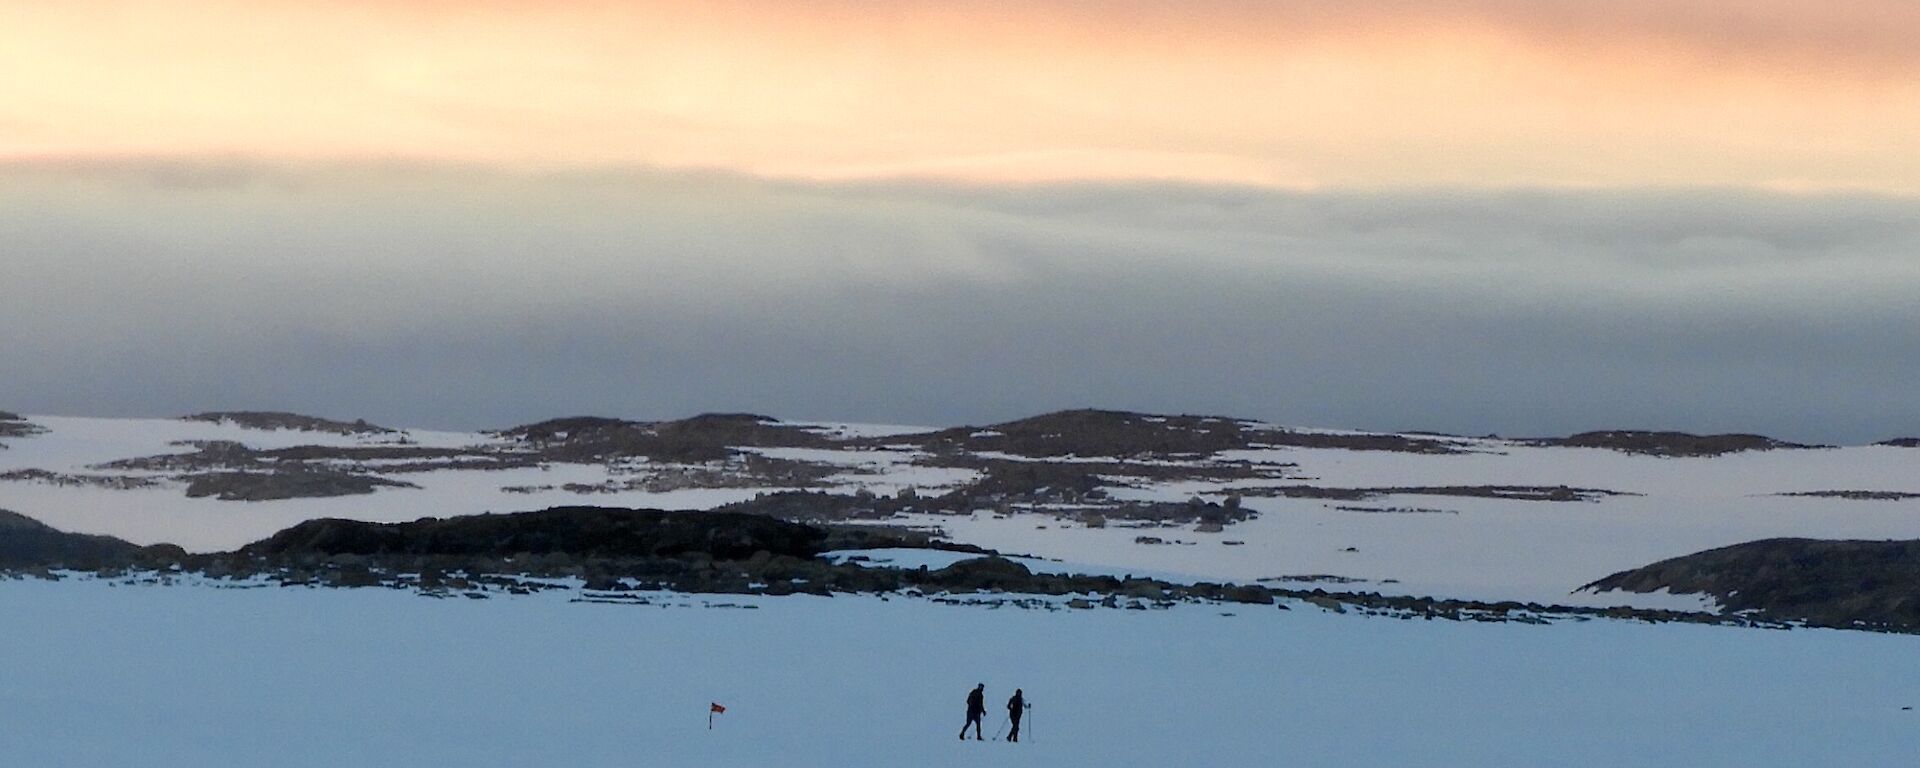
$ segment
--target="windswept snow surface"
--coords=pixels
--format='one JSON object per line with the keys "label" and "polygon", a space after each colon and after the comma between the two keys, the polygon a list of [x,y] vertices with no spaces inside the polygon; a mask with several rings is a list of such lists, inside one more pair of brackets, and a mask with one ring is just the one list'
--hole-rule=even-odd
{"label": "windswept snow surface", "polygon": [[[0,582],[0,612],[9,624],[0,655],[0,751],[8,764],[41,768],[139,766],[583,766],[1154,766],[1663,766],[1908,765],[1920,747],[1920,699],[1919,637],[1833,631],[1776,631],[1598,621],[1539,626],[1389,619],[1250,606],[1185,605],[1162,611],[1048,611],[942,605],[903,598],[655,596],[664,606],[568,604],[567,593],[439,601],[396,591],[124,586],[73,580]],[[991,737],[1015,686],[1034,704],[1026,743],[956,741],[965,692],[986,683]],[[707,731],[708,703],[728,708]]]}
{"label": "windswept snow surface", "polygon": [[[1256,518],[1209,533],[1182,527],[1137,528],[1115,519],[1102,529],[1049,514],[914,515],[893,523],[944,528],[955,540],[1085,567],[1099,573],[1174,574],[1193,580],[1309,584],[1347,578],[1343,590],[1572,604],[1696,608],[1706,604],[1697,595],[1574,594],[1579,586],[1612,573],[1691,552],[1771,537],[1920,539],[1920,499],[1881,501],[1776,495],[1789,492],[1854,490],[1920,492],[1920,449],[1879,446],[1744,452],[1709,458],[1664,458],[1597,449],[1534,446],[1498,439],[1446,438],[1465,453],[1439,455],[1326,448],[1278,448],[1222,452],[1199,462],[1243,461],[1285,473],[1284,479],[1161,482],[1107,489],[1115,497],[1147,501],[1220,500],[1239,490]],[[254,502],[186,498],[181,482],[136,491],[64,486],[24,480],[0,481],[0,506],[72,531],[114,535],[142,544],[170,541],[197,551],[232,549],[316,516],[395,521],[576,504],[697,509],[738,501],[778,488],[747,487],[581,492],[565,486],[595,487],[642,478],[652,464],[627,462],[616,465],[559,463],[505,470],[450,469],[389,475],[422,487],[331,498]],[[48,433],[3,441],[0,469],[100,475],[100,462],[188,450],[178,440],[232,440],[257,448],[381,444],[403,439],[438,448],[500,444],[493,434],[420,431],[364,436],[264,430],[188,421],[28,417]],[[926,465],[929,455],[909,447],[878,449],[848,445],[844,448],[749,448],[767,457],[826,464],[828,493],[943,493],[981,477],[975,469]],[[1594,501],[1562,502],[1403,494],[1359,501],[1264,497],[1249,489],[1277,484],[1345,488],[1508,485],[1581,487],[1620,492]],[[806,423],[808,430],[850,438],[924,432],[929,428]]]}

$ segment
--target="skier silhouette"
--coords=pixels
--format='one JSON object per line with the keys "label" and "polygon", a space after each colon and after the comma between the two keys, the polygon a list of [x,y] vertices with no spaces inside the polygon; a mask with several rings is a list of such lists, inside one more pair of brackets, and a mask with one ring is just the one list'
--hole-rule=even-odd
{"label": "skier silhouette", "polygon": [[1008,716],[1011,724],[1011,728],[1007,738],[1007,742],[1019,742],[1021,720],[1026,706],[1021,689],[1016,689],[1015,694],[1007,701]]}
{"label": "skier silhouette", "polygon": [[981,724],[985,713],[984,700],[984,683],[980,683],[969,694],[967,698],[967,710],[966,721],[959,733],[959,738],[964,741],[966,728],[971,725],[976,733],[976,740],[984,740],[981,731]]}

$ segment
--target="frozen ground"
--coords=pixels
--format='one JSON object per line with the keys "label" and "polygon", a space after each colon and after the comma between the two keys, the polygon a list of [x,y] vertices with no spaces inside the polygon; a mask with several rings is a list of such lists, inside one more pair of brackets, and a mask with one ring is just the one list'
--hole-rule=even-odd
{"label": "frozen ground", "polygon": [[[392,591],[109,586],[96,582],[0,581],[0,613],[8,622],[0,657],[0,753],[8,764],[43,768],[141,766],[822,766],[1605,766],[1910,765],[1920,741],[1920,679],[1920,638],[1833,631],[1771,631],[1599,621],[1542,626],[1395,620],[1266,607],[1187,605],[1164,611],[1044,611],[950,606],[896,597],[664,598],[671,604],[738,603],[754,609],[570,604],[562,593],[483,600],[436,600]],[[988,684],[991,737],[1007,694],[1022,686],[1034,706],[1029,744],[956,742],[963,694],[977,681]],[[712,732],[705,729],[709,701],[729,707]]]}
{"label": "frozen ground", "polygon": [[[1572,595],[1578,586],[1608,574],[1695,551],[1775,536],[1920,539],[1920,498],[1888,501],[1778,496],[1784,492],[1853,490],[1920,492],[1920,449],[1878,446],[1746,452],[1711,458],[1661,458],[1594,449],[1531,446],[1504,440],[1454,439],[1468,454],[1440,455],[1316,448],[1284,448],[1223,452],[1209,460],[1241,460],[1288,470],[1285,480],[1173,481],[1110,491],[1118,497],[1179,502],[1195,496],[1216,500],[1251,485],[1308,485],[1337,488],[1509,485],[1586,487],[1625,493],[1582,503],[1400,494],[1357,502],[1245,496],[1258,517],[1210,534],[1183,527],[1139,529],[1113,521],[1104,529],[1036,513],[917,516],[895,522],[943,527],[958,541],[1069,563],[1100,573],[1166,574],[1187,580],[1246,581],[1332,576],[1353,580],[1345,589],[1480,599],[1695,609],[1704,603],[1694,596]],[[311,517],[337,517],[386,521],[580,504],[693,509],[743,500],[773,488],[749,487],[578,494],[563,487],[644,476],[646,467],[553,463],[509,470],[443,470],[394,476],[422,488],[381,490],[369,495],[259,502],[187,498],[179,484],[140,490],[111,490],[24,481],[0,482],[0,505],[68,530],[115,535],[141,544],[169,541],[200,551],[234,548]],[[497,443],[499,438],[479,433],[424,432],[356,437],[180,421],[29,417],[49,433],[4,441],[0,471],[30,468],[72,474],[98,474],[103,461],[189,450],[169,443],[182,440],[234,440],[262,449],[306,444],[355,445],[406,439],[434,447]],[[831,492],[892,494],[909,487],[935,495],[976,478],[974,470],[916,465],[925,455],[913,449],[764,448],[761,455],[834,465]],[[914,431],[912,427],[806,424],[816,434],[892,437]],[[1144,535],[1170,542],[1159,546],[1135,542]],[[533,493],[504,493],[513,486],[537,487]]]}

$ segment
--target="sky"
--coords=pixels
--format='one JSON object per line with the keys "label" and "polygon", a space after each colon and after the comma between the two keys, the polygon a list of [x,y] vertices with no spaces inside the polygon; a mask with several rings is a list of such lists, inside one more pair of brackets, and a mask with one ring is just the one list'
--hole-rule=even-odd
{"label": "sky", "polygon": [[219,408],[280,408],[432,426],[488,427],[576,412],[655,418],[715,409],[868,421],[977,424],[1078,405],[1240,415],[1327,426],[1530,435],[1625,427],[1758,431],[1809,441],[1854,442],[1920,433],[1920,309],[1920,6],[1901,0],[1327,1],[1320,0],[726,1],[712,3],[298,0],[0,3],[0,409],[76,414],[165,415]]}

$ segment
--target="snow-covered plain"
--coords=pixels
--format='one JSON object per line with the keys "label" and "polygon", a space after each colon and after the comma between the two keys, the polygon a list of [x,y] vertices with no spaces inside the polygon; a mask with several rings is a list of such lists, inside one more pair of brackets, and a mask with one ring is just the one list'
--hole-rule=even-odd
{"label": "snow-covered plain", "polygon": [[[8,626],[0,654],[0,752],[6,764],[41,768],[143,766],[794,766],[1475,766],[1901,766],[1920,749],[1920,685],[1916,638],[1843,631],[1775,631],[1596,620],[1543,626],[1404,620],[1247,606],[1183,605],[1167,610],[1050,611],[944,605],[907,598],[655,596],[658,605],[569,604],[566,593],[441,601],[394,590],[110,586],[99,581],[0,581],[0,611]],[[978,681],[987,684],[990,737],[1015,686],[1034,704],[1026,743],[956,741],[964,694]],[[707,731],[708,703],[728,708]]]}
{"label": "snow-covered plain", "polygon": [[[1775,536],[1831,538],[1920,538],[1920,499],[1868,500],[1776,495],[1787,492],[1850,490],[1920,492],[1920,449],[1878,446],[1744,452],[1709,458],[1663,458],[1596,449],[1532,446],[1506,440],[1455,438],[1466,453],[1439,455],[1318,448],[1280,448],[1224,452],[1208,459],[1286,468],[1286,480],[1178,481],[1111,489],[1116,497],[1146,500],[1220,499],[1247,485],[1310,485],[1339,488],[1490,485],[1573,486],[1621,492],[1592,501],[1559,502],[1400,494],[1361,502],[1246,496],[1244,504],[1259,516],[1211,534],[1184,527],[1139,529],[1114,521],[1104,528],[1040,514],[921,515],[894,521],[900,524],[943,527],[955,540],[1113,573],[1159,574],[1182,579],[1300,584],[1299,577],[1341,577],[1347,590],[1550,603],[1696,608],[1704,604],[1697,596],[1574,594],[1576,587],[1617,571],[1700,550]],[[392,521],[581,504],[696,509],[744,500],[776,487],[750,487],[581,493],[565,489],[645,476],[647,465],[551,464],[503,470],[448,469],[392,475],[421,488],[380,490],[370,495],[260,502],[187,498],[177,481],[148,489],[113,490],[25,481],[0,482],[0,506],[72,531],[115,535],[141,544],[170,541],[200,552],[238,547],[308,518],[331,517]],[[380,445],[404,439],[425,446],[499,445],[501,438],[490,434],[416,431],[358,436],[250,429],[235,425],[172,420],[28,417],[48,433],[3,441],[0,472],[28,468],[68,474],[101,474],[104,461],[192,450],[177,441],[231,440],[261,449],[307,445]],[[752,448],[765,457],[832,464],[831,493],[942,493],[979,477],[973,469],[926,466],[916,448]],[[905,435],[916,428],[807,423],[808,431],[843,439]],[[1135,543],[1143,535],[1172,542],[1160,545]],[[978,458],[1021,458],[983,452]]]}

